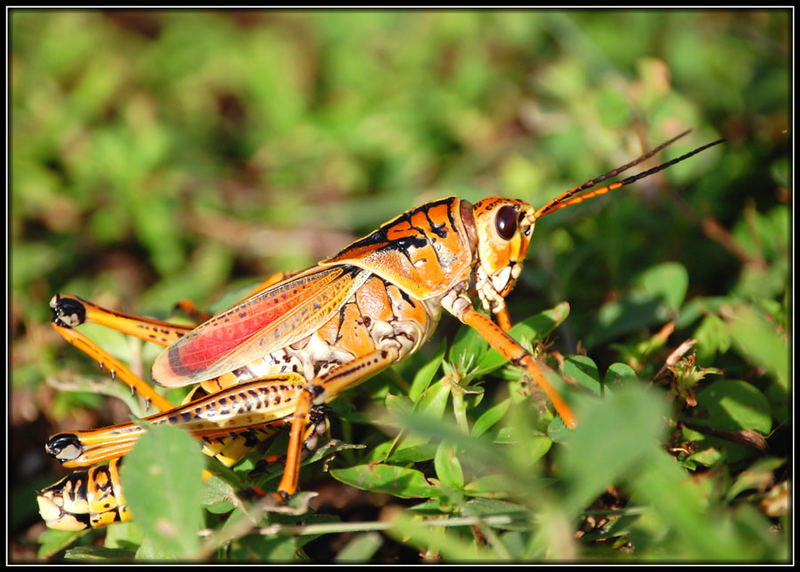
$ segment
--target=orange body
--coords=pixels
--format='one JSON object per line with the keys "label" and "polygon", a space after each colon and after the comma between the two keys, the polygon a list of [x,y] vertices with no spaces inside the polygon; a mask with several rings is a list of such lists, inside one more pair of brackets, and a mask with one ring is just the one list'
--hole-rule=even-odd
{"label": "orange body", "polygon": [[431,334],[441,314],[438,299],[454,285],[470,279],[476,245],[466,229],[462,209],[471,218],[471,205],[453,196],[407,212],[314,267],[272,287],[257,293],[236,306],[213,317],[159,355],[152,368],[152,379],[165,386],[179,386],[200,382],[227,372],[248,368],[250,372],[241,371],[239,380],[289,371],[299,373],[309,380],[328,368],[375,350],[387,336],[404,337],[399,343],[400,358],[418,348]]}
{"label": "orange body", "polygon": [[[297,489],[300,453],[318,426],[319,407],[355,385],[419,349],[435,329],[443,309],[476,330],[504,357],[526,370],[548,396],[562,420],[571,429],[576,423],[572,410],[548,382],[537,360],[505,332],[511,327],[504,301],[519,277],[537,218],[559,209],[634,182],[702,150],[709,145],[623,181],[589,191],[595,184],[648,158],[672,140],[628,164],[566,192],[538,210],[522,201],[492,196],[473,205],[457,196],[441,199],[407,211],[335,255],[302,272],[265,282],[244,300],[192,329],[102,309],[73,296],[56,296],[51,304],[55,311],[54,327],[69,341],[111,369],[120,379],[150,399],[162,412],[147,418],[152,422],[182,425],[205,441],[207,454],[224,456],[239,434],[260,430],[269,434],[288,424],[291,428],[286,463],[276,498],[285,499]],[[117,361],[71,328],[90,320],[167,347],[152,364],[152,380],[168,388],[196,384],[189,402],[175,408]],[[70,467],[88,467],[103,460],[116,459],[127,454],[143,430],[136,424],[126,423],[97,430],[59,434],[48,440],[47,451]],[[87,478],[67,478],[39,494],[40,510],[51,527],[102,525],[115,518],[86,508]],[[494,321],[473,308],[473,291]],[[111,504],[118,518],[128,518],[120,502]],[[242,447],[223,461],[236,462]],[[104,498],[117,489],[103,486]],[[222,447],[212,447],[211,439],[221,439]],[[90,518],[75,516],[88,510]]]}

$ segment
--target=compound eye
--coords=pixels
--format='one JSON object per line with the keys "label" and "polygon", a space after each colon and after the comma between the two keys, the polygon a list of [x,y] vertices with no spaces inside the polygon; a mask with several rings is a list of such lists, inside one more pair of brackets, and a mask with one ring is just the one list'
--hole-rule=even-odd
{"label": "compound eye", "polygon": [[498,209],[495,222],[498,235],[505,240],[510,240],[514,235],[517,230],[517,213],[515,208],[508,205],[506,205]]}

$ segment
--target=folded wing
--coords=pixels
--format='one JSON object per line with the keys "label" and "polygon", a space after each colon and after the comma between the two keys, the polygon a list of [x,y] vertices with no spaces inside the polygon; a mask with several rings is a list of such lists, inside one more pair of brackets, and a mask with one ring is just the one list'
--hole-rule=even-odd
{"label": "folded wing", "polygon": [[323,268],[315,267],[256,293],[237,305],[216,315],[196,328],[158,355],[152,367],[152,377],[159,384],[169,387],[178,387],[211,379],[244,366],[260,357],[303,339],[326,323],[364,282],[370,272],[347,264]]}

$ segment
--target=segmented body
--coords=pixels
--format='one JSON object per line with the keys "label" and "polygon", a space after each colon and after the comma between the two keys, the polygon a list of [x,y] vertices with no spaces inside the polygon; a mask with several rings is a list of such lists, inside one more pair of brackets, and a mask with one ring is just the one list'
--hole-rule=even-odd
{"label": "segmented body", "polygon": [[[54,326],[63,337],[102,363],[162,410],[147,420],[186,427],[205,443],[204,451],[228,464],[236,463],[254,437],[266,438],[287,425],[291,427],[285,467],[276,495],[282,501],[296,491],[302,445],[312,443],[319,432],[320,407],[344,391],[416,351],[430,337],[444,309],[485,338],[504,358],[525,369],[547,396],[568,428],[576,425],[574,413],[543,375],[543,366],[508,333],[510,322],[504,301],[520,274],[537,218],[640,180],[722,141],[716,141],[622,181],[593,189],[598,183],[644,161],[680,137],[683,133],[631,162],[565,192],[537,210],[522,201],[492,196],[473,205],[457,196],[431,202],[404,213],[312,268],[275,282],[268,280],[243,301],[194,328],[112,312],[70,296],[54,298]],[[50,527],[78,529],[128,518],[117,475],[118,460],[132,448],[142,429],[132,422],[101,429],[55,435],[48,443],[48,451],[69,467],[85,467],[110,459],[108,468],[95,467],[73,473],[39,494],[40,512]],[[166,387],[196,385],[189,402],[176,408],[112,357],[71,329],[90,320],[167,347],[155,360],[151,373],[153,380]],[[474,309],[470,288],[474,289],[489,318]]]}
{"label": "segmented body", "polygon": [[[221,312],[168,347],[153,364],[154,380],[170,379],[169,385],[199,384],[189,404],[144,418],[150,422],[180,425],[203,437],[206,452],[231,465],[247,450],[236,434],[261,429],[261,440],[289,422],[296,400],[309,382],[357,358],[390,347],[400,360],[419,348],[433,332],[441,314],[441,296],[456,283],[468,284],[471,273],[469,258],[451,254],[475,248],[461,218],[462,211],[471,213],[472,204],[453,197],[405,213],[334,257],[250,297],[230,310]],[[40,493],[40,504],[51,527],[81,527],[89,514],[91,527],[128,517],[123,501],[113,502],[110,488],[92,490],[101,483],[87,475],[112,473],[94,466],[88,471],[78,471]],[[48,453],[63,461],[65,467],[84,467],[110,458],[116,471],[116,459],[130,451],[143,430],[141,426],[130,422],[95,430],[55,435],[47,444]],[[359,258],[368,246],[383,256]],[[433,295],[420,300],[418,292],[433,291]],[[394,270],[395,280],[385,278]]]}
{"label": "segmented body", "polygon": [[74,471],[38,494],[39,509],[43,520],[52,528],[71,531],[84,529],[88,527],[98,528],[117,522],[130,520],[131,516],[126,504],[119,477],[120,458],[103,465],[95,465],[86,470]]}

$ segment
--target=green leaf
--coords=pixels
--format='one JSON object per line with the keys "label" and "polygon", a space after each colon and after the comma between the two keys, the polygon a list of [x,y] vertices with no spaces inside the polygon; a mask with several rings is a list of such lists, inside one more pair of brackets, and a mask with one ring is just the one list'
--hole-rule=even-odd
{"label": "green leaf", "polygon": [[65,553],[65,559],[69,561],[81,561],[85,562],[98,561],[104,562],[113,561],[132,561],[136,551],[129,549],[113,548],[109,548],[98,546],[82,546],[69,549]]}
{"label": "green leaf", "polygon": [[37,551],[38,558],[49,558],[62,550],[77,538],[85,535],[88,531],[63,531],[47,528],[40,536],[38,540],[40,545]]}
{"label": "green leaf", "polygon": [[708,420],[718,429],[734,431],[749,429],[765,434],[770,432],[772,425],[770,407],[766,397],[754,386],[742,380],[721,379],[712,383],[697,394],[698,405],[705,409],[708,413]]}
{"label": "green leaf", "polygon": [[509,335],[518,340],[523,338],[539,340],[543,338],[564,322],[569,315],[570,307],[568,302],[562,302],[551,308],[543,311],[514,324],[509,331]]}
{"label": "green leaf", "polygon": [[631,293],[618,300],[614,300],[604,303],[597,312],[597,325],[586,335],[586,345],[591,348],[628,333],[660,323],[669,317],[667,312],[662,311],[665,307],[661,301],[640,290]]}
{"label": "green leaf", "polygon": [[369,560],[381,546],[383,542],[381,535],[376,532],[368,532],[354,535],[338,553],[335,558],[336,562],[364,562]]}
{"label": "green leaf", "polygon": [[603,385],[606,389],[615,389],[629,382],[635,382],[639,379],[636,373],[629,365],[623,363],[615,362],[609,366],[609,367],[604,378]]}
{"label": "green leaf", "polygon": [[455,366],[461,376],[465,377],[474,369],[489,347],[488,342],[475,330],[466,326],[460,328],[455,339],[452,343],[448,352],[448,361]]}
{"label": "green leaf", "polygon": [[359,465],[347,468],[330,470],[330,474],[338,480],[356,488],[373,492],[384,492],[402,498],[425,498],[437,495],[438,489],[427,481],[423,473],[417,470],[393,465],[373,463],[365,465]]}
{"label": "green leaf", "polygon": [[573,379],[581,386],[589,390],[595,395],[600,396],[602,392],[602,387],[599,378],[599,372],[597,367],[593,360],[587,356],[579,355],[571,355],[566,358],[564,362],[563,373],[569,378]]}
{"label": "green leaf", "polygon": [[[511,425],[501,428],[494,443],[512,445],[512,454],[520,457],[521,461],[524,457],[525,463],[533,463],[545,455],[551,448],[555,440],[552,436],[551,431],[552,423],[548,427],[547,434],[542,433],[528,425],[520,423],[518,419],[513,419]],[[561,422],[564,432],[564,439],[568,439],[569,431]]]}
{"label": "green leaf", "polygon": [[231,500],[235,494],[233,487],[226,481],[213,474],[204,480],[202,504],[211,513],[223,514],[231,511],[234,507]]}
{"label": "green leaf", "polygon": [[[443,379],[429,386],[417,404],[415,411],[420,414],[427,415],[437,418],[441,418],[444,414],[451,391],[451,386],[449,381]],[[422,445],[428,442],[429,437],[413,431],[411,434],[405,436],[401,444],[401,448],[408,448]],[[400,417],[409,412],[407,409],[397,408],[393,408],[392,412]]]}
{"label": "green leaf", "polygon": [[755,489],[760,492],[765,490],[774,484],[775,480],[775,474],[773,472],[785,464],[785,460],[773,457],[767,457],[756,461],[747,469],[741,472],[726,493],[726,500],[731,501],[738,495],[744,491],[750,489]]}
{"label": "green leaf", "polygon": [[403,446],[394,451],[387,460],[395,464],[401,464],[427,461],[433,459],[438,445],[431,443],[424,444],[408,447]]}
{"label": "green leaf", "polygon": [[632,471],[646,461],[653,452],[659,450],[661,434],[668,409],[662,396],[639,385],[625,385],[617,391],[607,394],[604,400],[593,402],[585,402],[586,408],[576,412],[580,422],[569,437],[568,446],[561,449],[559,472],[568,484],[569,511],[577,512],[608,487],[619,479],[629,476]]}
{"label": "green leaf", "polygon": [[774,323],[770,323],[769,318],[750,305],[740,304],[732,309],[730,315],[726,319],[726,324],[737,350],[749,359],[767,369],[787,392],[788,390],[789,377],[788,372],[790,358],[788,341],[785,335],[779,333]]}
{"label": "green leaf", "polygon": [[511,404],[511,399],[507,398],[496,405],[487,410],[477,419],[472,427],[471,434],[476,437],[477,437],[483,434],[497,423],[505,414]]}
{"label": "green leaf", "polygon": [[456,454],[456,448],[442,441],[437,448],[434,458],[434,465],[437,476],[442,484],[457,492],[464,488],[464,477],[461,465]]}
{"label": "green leaf", "polygon": [[[714,561],[732,561],[752,558],[758,549],[755,545],[745,541],[742,529],[737,529],[728,512],[709,511],[702,487],[703,483],[695,479],[688,479],[686,473],[664,451],[654,451],[642,465],[632,497],[646,508],[632,528],[631,541],[642,550],[656,557],[672,558],[670,554],[672,550],[678,550],[687,558],[693,559],[702,558]],[[669,548],[664,549],[664,538],[669,538]]]}
{"label": "green leaf", "polygon": [[510,488],[507,474],[497,474],[489,474],[478,477],[467,483],[464,488],[464,492],[466,495],[479,497],[483,495],[489,495],[493,498],[497,498],[497,495],[504,496],[504,492]]}
{"label": "green leaf", "polygon": [[392,537],[415,546],[420,550],[434,554],[439,554],[446,562],[469,561],[492,561],[497,559],[497,553],[487,548],[479,547],[476,543],[468,541],[460,534],[450,531],[443,527],[432,527],[423,522],[408,517],[404,514],[392,521],[392,528],[388,531]]}
{"label": "green leaf", "polygon": [[463,513],[466,515],[484,517],[489,517],[506,516],[510,518],[510,522],[506,524],[498,525],[498,528],[505,530],[528,530],[530,525],[530,521],[533,516],[530,510],[523,506],[510,502],[502,500],[485,498],[476,498],[470,500],[463,505]]}
{"label": "green leaf", "polygon": [[724,322],[716,314],[708,314],[701,322],[695,331],[694,336],[697,340],[697,349],[700,354],[701,361],[705,361],[711,359],[717,352],[722,353],[726,352],[731,346],[731,336]]}
{"label": "green leaf", "polygon": [[408,397],[415,403],[418,402],[423,393],[427,388],[438,370],[443,360],[446,346],[446,341],[442,340],[433,357],[417,371],[415,375],[408,393]]}
{"label": "green leaf", "polygon": [[107,528],[105,542],[106,548],[118,548],[127,549],[142,543],[142,533],[140,527],[133,521],[127,522],[115,523],[114,525]]}
{"label": "green leaf", "polygon": [[440,380],[429,387],[417,404],[415,411],[422,414],[426,414],[435,417],[441,417],[444,413],[450,393],[450,383],[446,380]]}
{"label": "green leaf", "polygon": [[160,559],[191,559],[199,547],[198,532],[202,525],[201,505],[203,492],[201,475],[204,463],[196,441],[185,431],[168,425],[150,426],[128,456],[121,470],[121,477],[126,499],[133,517],[139,525],[146,539],[150,541],[153,552],[150,557]]}
{"label": "green leaf", "polygon": [[664,262],[648,269],[637,278],[636,285],[653,298],[660,299],[672,310],[678,310],[683,302],[688,288],[689,279],[688,274],[684,266],[676,262]]}
{"label": "green leaf", "polygon": [[390,393],[385,396],[384,405],[390,413],[396,412],[401,413],[412,411],[414,407],[414,403],[407,397],[402,395],[394,395]]}
{"label": "green leaf", "polygon": [[295,560],[297,549],[297,538],[284,535],[271,536],[260,534],[253,534],[236,539],[231,545],[230,556],[233,561],[276,562],[286,562]]}

